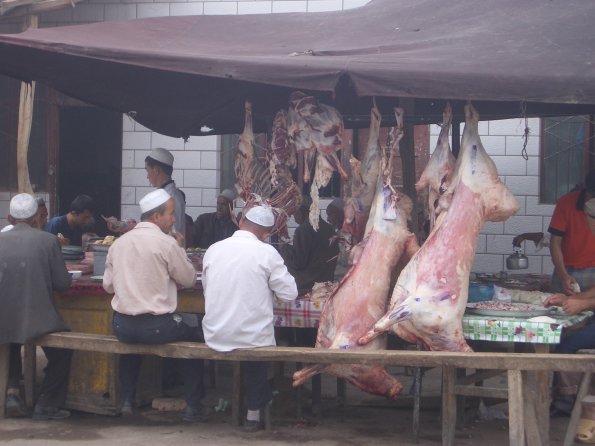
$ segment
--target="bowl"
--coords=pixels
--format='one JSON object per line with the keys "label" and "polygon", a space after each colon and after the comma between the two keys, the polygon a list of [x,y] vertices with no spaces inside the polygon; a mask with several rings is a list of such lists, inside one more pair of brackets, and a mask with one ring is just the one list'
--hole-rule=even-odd
{"label": "bowl", "polygon": [[82,271],[78,270],[71,270],[73,271],[69,271],[69,273],[71,276],[72,280],[76,280],[80,278],[82,275]]}

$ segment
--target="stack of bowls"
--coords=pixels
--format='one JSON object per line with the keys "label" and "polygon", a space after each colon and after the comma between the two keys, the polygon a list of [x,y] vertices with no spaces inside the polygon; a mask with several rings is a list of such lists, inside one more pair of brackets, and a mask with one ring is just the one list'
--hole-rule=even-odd
{"label": "stack of bowls", "polygon": [[62,246],[61,251],[62,249],[62,255],[65,261],[72,262],[78,262],[83,259],[84,259],[85,255],[81,247],[73,245],[68,245],[66,246]]}

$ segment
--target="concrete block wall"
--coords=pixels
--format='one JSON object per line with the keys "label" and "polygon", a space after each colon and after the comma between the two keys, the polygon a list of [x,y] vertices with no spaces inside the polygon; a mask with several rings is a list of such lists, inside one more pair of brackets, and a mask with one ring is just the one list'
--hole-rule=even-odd
{"label": "concrete block wall", "polygon": [[[500,177],[520,203],[520,210],[505,222],[486,222],[479,235],[476,246],[476,253],[472,267],[472,272],[482,272],[497,273],[502,271],[515,272],[506,270],[506,257],[512,253],[512,240],[516,235],[527,232],[546,232],[554,209],[554,205],[539,203],[539,118],[529,119],[530,136],[526,148],[529,160],[524,159],[521,155],[525,125],[524,120],[516,119],[480,122],[479,129],[482,144],[496,165]],[[537,251],[533,242],[523,242],[523,249],[529,260],[529,269],[517,272],[543,274],[551,274],[553,267],[548,247]],[[440,130],[439,126],[433,125],[430,130],[431,136],[430,147],[435,147]],[[461,134],[465,125],[461,124]]]}

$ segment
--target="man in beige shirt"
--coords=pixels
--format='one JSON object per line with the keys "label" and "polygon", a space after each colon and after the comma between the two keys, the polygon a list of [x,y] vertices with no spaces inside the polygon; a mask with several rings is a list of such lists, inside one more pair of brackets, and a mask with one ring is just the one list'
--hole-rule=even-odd
{"label": "man in beige shirt", "polygon": [[[200,322],[197,315],[176,312],[177,302],[177,284],[186,287],[194,286],[196,273],[183,248],[184,242],[182,234],[176,232],[175,237],[168,235],[175,222],[175,202],[165,190],[159,189],[146,195],[139,203],[142,212],[141,221],[135,228],[120,237],[109,249],[103,281],[103,288],[110,293],[115,293],[111,303],[114,310],[113,332],[120,341],[128,343],[158,344],[179,341],[204,341]],[[176,361],[184,381],[185,397],[187,405],[183,419],[187,421],[206,421],[207,414],[200,401],[204,393],[202,381],[203,360],[185,359]],[[130,415],[134,413],[136,386],[142,357],[138,355],[120,355],[119,376],[123,415]]]}

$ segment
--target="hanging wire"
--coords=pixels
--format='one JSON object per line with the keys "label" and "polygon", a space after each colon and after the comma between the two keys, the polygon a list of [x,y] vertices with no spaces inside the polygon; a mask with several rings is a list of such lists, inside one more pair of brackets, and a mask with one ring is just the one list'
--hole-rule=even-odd
{"label": "hanging wire", "polygon": [[526,102],[522,100],[520,105],[521,109],[521,117],[524,118],[525,126],[523,138],[524,142],[521,154],[524,160],[527,161],[529,157],[526,148],[528,142],[530,131],[526,109]]}

